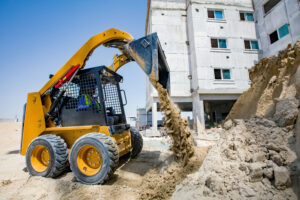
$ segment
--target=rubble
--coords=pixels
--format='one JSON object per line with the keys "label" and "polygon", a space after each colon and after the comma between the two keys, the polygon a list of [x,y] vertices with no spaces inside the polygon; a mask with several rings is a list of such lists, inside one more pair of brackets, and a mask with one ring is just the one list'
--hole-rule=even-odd
{"label": "rubble", "polygon": [[280,52],[278,57],[264,58],[250,70],[250,78],[252,82],[249,90],[243,93],[234,105],[223,126],[226,131],[220,134],[220,139],[216,145],[211,149],[198,172],[190,175],[178,186],[173,194],[171,199],[175,200],[190,199],[295,199],[299,198],[300,166],[300,162],[299,158],[300,152],[299,142],[300,136],[300,112],[299,108],[300,96],[300,40],[293,46],[289,45],[286,50]]}
{"label": "rubble", "polygon": [[[222,135],[218,143],[210,150],[199,171],[194,174],[189,175],[176,189],[172,197],[173,200],[186,199],[201,199],[205,197],[220,199],[241,199],[245,198],[266,199],[281,199],[283,196],[289,199],[297,199],[297,198],[291,187],[291,181],[289,177],[289,167],[296,158],[295,152],[288,148],[273,148],[275,146],[268,143],[268,141],[272,141],[273,132],[268,128],[272,122],[257,116],[255,116],[248,120],[241,121],[236,125]],[[277,141],[278,146],[287,147],[291,137],[295,137],[294,133],[288,134],[279,127],[275,125],[276,133],[281,140]],[[281,166],[272,160],[275,157],[280,155],[285,162],[280,162]],[[239,154],[249,155],[253,155],[251,159],[245,159],[245,156],[239,156]],[[262,120],[266,122],[267,126],[261,123]],[[249,143],[252,139],[256,142]],[[197,185],[196,189],[191,185]],[[280,152],[286,152],[283,154]],[[183,199],[183,193],[185,196]]]}

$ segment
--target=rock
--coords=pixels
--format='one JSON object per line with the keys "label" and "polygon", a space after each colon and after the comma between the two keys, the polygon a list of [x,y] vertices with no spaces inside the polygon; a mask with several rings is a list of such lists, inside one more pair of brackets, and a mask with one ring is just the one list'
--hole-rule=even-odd
{"label": "rock", "polygon": [[263,175],[269,179],[272,179],[273,177],[273,168],[264,168],[263,171]]}
{"label": "rock", "polygon": [[249,177],[250,175],[250,181],[253,182],[257,182],[262,180],[263,176],[263,171],[261,165],[262,164],[257,163],[253,163],[248,166],[248,167],[250,171]]}
{"label": "rock", "polygon": [[229,130],[233,125],[233,123],[231,119],[227,120],[223,125],[223,128],[227,130]]}
{"label": "rock", "polygon": [[258,117],[257,119],[259,120],[255,123],[260,124],[266,127],[271,128],[276,127],[276,123],[273,122],[275,121],[269,120],[265,118]]}
{"label": "rock", "polygon": [[240,163],[239,169],[242,171],[245,171],[245,173],[247,169],[248,169],[246,165],[244,163]]}
{"label": "rock", "polygon": [[274,170],[275,183],[275,187],[278,189],[283,190],[291,186],[291,183],[289,171],[284,167],[280,166],[282,167],[275,167]]}
{"label": "rock", "polygon": [[208,197],[210,193],[209,189],[205,188],[204,188],[203,192],[203,196],[207,197],[207,195]]}
{"label": "rock", "polygon": [[270,150],[272,150],[278,152],[280,151],[280,147],[279,146],[274,144],[275,143],[269,143],[265,145],[266,148]]}
{"label": "rock", "polygon": [[264,178],[262,181],[262,182],[267,188],[271,188],[271,186],[272,188],[271,183],[268,178]]}
{"label": "rock", "polygon": [[265,161],[266,167],[271,168],[272,168],[277,165],[271,160],[267,160]]}
{"label": "rock", "polygon": [[237,160],[237,157],[236,152],[229,149],[225,149],[223,153],[224,153],[225,156],[229,159],[233,160]]}
{"label": "rock", "polygon": [[222,181],[222,179],[220,177],[216,176],[209,176],[205,181],[205,186],[209,188],[212,192],[216,192],[220,194],[223,194]]}
{"label": "rock", "polygon": [[239,192],[241,196],[246,197],[254,197],[255,195],[255,191],[253,189],[246,185],[242,183],[240,184],[239,185]]}
{"label": "rock", "polygon": [[297,119],[298,111],[298,101],[294,98],[295,99],[291,99],[287,98],[288,99],[279,100],[276,104],[276,111],[273,117],[273,120],[279,125],[277,126],[283,127],[291,125],[293,125],[296,119]]}
{"label": "rock", "polygon": [[253,161],[251,162],[262,162],[266,160],[266,155],[263,151],[259,151],[261,152],[254,153],[251,160]]}
{"label": "rock", "polygon": [[283,161],[282,157],[278,154],[273,155],[271,156],[271,160],[275,162],[273,163],[275,163],[279,166],[282,166],[283,165]]}

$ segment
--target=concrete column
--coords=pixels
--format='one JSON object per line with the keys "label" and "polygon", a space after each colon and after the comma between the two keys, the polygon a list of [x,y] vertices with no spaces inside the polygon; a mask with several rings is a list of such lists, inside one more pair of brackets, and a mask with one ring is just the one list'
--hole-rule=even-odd
{"label": "concrete column", "polygon": [[152,104],[152,129],[153,131],[157,131],[157,104],[158,103],[154,102]]}
{"label": "concrete column", "polygon": [[193,117],[194,121],[193,128],[196,130],[198,135],[202,133],[205,127],[204,114],[204,105],[203,100],[200,100],[199,96],[196,92],[193,96]]}
{"label": "concrete column", "polygon": [[199,115],[200,119],[200,122],[203,128],[205,127],[205,123],[204,110],[204,104],[203,100],[199,100],[199,106],[200,114],[199,112],[200,117]]}

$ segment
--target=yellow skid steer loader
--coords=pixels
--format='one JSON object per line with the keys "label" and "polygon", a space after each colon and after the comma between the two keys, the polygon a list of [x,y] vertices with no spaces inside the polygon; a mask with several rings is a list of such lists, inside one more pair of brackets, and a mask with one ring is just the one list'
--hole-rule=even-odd
{"label": "yellow skid steer loader", "polygon": [[[139,132],[127,124],[124,110],[124,106],[127,102],[124,90],[120,90],[119,84],[123,78],[115,72],[125,64],[131,61],[136,61],[150,79],[160,82],[169,91],[169,68],[156,33],[134,40],[130,34],[116,29],[110,29],[89,39],[67,63],[54,75],[50,75],[50,80],[37,92],[29,93],[24,108],[21,147],[20,154],[26,156],[26,166],[31,176],[55,177],[63,173],[69,165],[77,180],[86,184],[100,184],[109,179],[114,172],[118,165],[119,158],[124,155],[130,153],[131,157],[135,157],[142,151],[143,139]],[[114,61],[110,67],[102,66],[84,69],[85,63],[94,49],[101,45],[119,49],[122,54],[114,56]]]}

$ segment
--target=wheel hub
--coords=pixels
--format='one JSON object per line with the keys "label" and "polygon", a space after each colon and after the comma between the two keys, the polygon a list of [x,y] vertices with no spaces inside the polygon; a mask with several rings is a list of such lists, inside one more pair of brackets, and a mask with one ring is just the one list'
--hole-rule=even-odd
{"label": "wheel hub", "polygon": [[47,148],[45,146],[41,145],[36,145],[32,151],[31,156],[31,164],[34,170],[38,172],[42,172],[46,170],[48,168],[50,160],[50,155]]}
{"label": "wheel hub", "polygon": [[77,158],[77,163],[78,167],[82,173],[88,176],[90,176],[94,175],[101,169],[102,163],[102,158],[100,153],[98,150],[98,149],[91,145],[85,145],[79,150]]}

